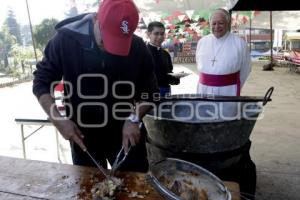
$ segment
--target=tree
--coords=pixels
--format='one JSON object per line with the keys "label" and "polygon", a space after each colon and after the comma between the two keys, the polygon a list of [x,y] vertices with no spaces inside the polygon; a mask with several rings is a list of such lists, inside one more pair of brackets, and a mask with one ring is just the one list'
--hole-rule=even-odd
{"label": "tree", "polygon": [[30,26],[28,23],[27,25],[25,25],[21,26],[21,36],[23,41],[23,45],[25,46],[29,46],[32,45],[32,40]]}
{"label": "tree", "polygon": [[20,26],[17,22],[15,18],[15,15],[13,10],[11,9],[8,10],[8,15],[5,21],[6,26],[7,25],[9,33],[15,37],[17,42],[20,44],[22,43],[21,37]]}
{"label": "tree", "polygon": [[[77,15],[82,13],[93,12],[98,8],[99,2],[102,0],[69,0],[69,10],[66,12],[65,13],[66,17],[73,17]],[[79,8],[81,9],[78,9]]]}
{"label": "tree", "polygon": [[55,26],[58,22],[58,20],[54,19],[44,19],[42,22],[34,27],[34,31],[33,35],[36,42],[37,46],[40,50],[43,50],[48,42],[55,34],[56,33]]}
{"label": "tree", "polygon": [[77,15],[78,15],[78,11],[75,0],[70,0],[70,8],[67,14],[66,12],[65,15],[68,17],[73,17]]}
{"label": "tree", "polygon": [[[27,63],[27,66],[30,61],[31,63],[33,59],[34,60],[35,56],[34,54],[33,47],[31,46],[21,46],[17,44],[13,45],[10,52],[10,56],[13,57],[14,66],[10,68],[15,68],[16,70],[19,66],[20,67],[22,68],[22,72],[24,75],[26,66]],[[37,51],[37,55],[40,59],[42,57],[42,53],[41,51]],[[32,66],[30,63],[30,71],[32,74]]]}
{"label": "tree", "polygon": [[16,44],[16,38],[8,32],[10,31],[5,23],[2,27],[0,34],[0,60],[4,60],[4,68],[7,68],[9,63],[8,62],[8,55],[10,51],[12,46],[15,44]]}

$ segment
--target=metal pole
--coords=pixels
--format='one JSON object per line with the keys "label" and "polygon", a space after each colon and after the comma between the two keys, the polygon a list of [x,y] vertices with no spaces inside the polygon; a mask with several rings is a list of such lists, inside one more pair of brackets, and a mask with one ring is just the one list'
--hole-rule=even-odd
{"label": "metal pole", "polygon": [[28,16],[30,28],[32,40],[32,44],[33,44],[34,51],[36,62],[37,64],[38,61],[37,56],[35,43],[33,35],[33,32],[31,20],[29,9],[28,2],[28,0],[26,0],[26,4]]}
{"label": "metal pole", "polygon": [[21,124],[21,131],[22,145],[23,155],[24,159],[27,159],[26,154],[25,139],[26,141],[24,131],[24,126],[25,125]]}
{"label": "metal pole", "polygon": [[250,50],[251,53],[252,49],[252,45],[251,47],[252,42],[251,44],[252,40],[252,17],[250,17],[250,31],[249,36]]}
{"label": "metal pole", "polygon": [[273,63],[273,37],[272,22],[272,11],[270,11],[270,28],[271,34],[270,32],[271,40],[271,46],[270,44],[271,50],[271,57],[270,62],[271,60],[271,66]]}
{"label": "metal pole", "polygon": [[187,2],[187,10],[190,10],[191,8],[190,2],[191,1],[187,0],[186,4]]}

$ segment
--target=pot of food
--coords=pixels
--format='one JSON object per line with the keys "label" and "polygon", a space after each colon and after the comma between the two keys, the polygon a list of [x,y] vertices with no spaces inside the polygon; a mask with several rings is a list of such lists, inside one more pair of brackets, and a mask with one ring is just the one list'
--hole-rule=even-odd
{"label": "pot of food", "polygon": [[194,158],[199,157],[198,161],[204,158],[213,159],[212,165],[224,168],[238,162],[242,152],[248,149],[249,138],[256,122],[259,116],[267,102],[272,100],[270,98],[274,88],[270,88],[264,97],[235,97],[215,96],[183,95],[174,95],[166,98],[159,102],[158,106],[146,115],[143,119],[147,132],[147,146],[148,158],[150,165],[166,157],[174,157],[192,161],[186,157]]}
{"label": "pot of food", "polygon": [[171,158],[167,158],[160,161],[151,166],[148,176],[148,179],[151,185],[165,198],[169,200],[206,200],[210,199],[219,200],[231,200],[231,194],[220,179],[213,174],[207,170],[199,166],[189,162],[183,160]]}

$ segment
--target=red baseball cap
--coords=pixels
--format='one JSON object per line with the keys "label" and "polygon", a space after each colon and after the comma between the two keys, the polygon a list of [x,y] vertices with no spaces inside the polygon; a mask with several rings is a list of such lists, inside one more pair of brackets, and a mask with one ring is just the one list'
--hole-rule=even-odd
{"label": "red baseball cap", "polygon": [[138,10],[133,1],[131,0],[104,0],[101,4],[98,11],[97,16],[99,22],[101,38],[102,38],[104,47],[106,51],[112,54],[123,56],[127,56],[129,53],[131,45],[133,34],[138,24],[139,19]]}

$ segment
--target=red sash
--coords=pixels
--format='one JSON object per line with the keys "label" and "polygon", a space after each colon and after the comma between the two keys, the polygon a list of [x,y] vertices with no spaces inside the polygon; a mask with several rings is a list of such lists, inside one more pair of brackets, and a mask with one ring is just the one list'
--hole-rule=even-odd
{"label": "red sash", "polygon": [[201,73],[199,75],[199,83],[203,84],[203,85],[219,87],[224,86],[233,85],[237,85],[237,96],[240,96],[240,75],[239,71],[231,74],[220,75],[216,75]]}

